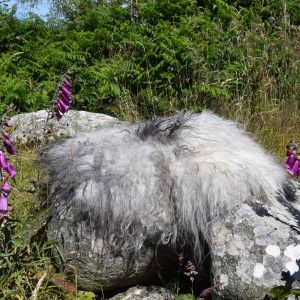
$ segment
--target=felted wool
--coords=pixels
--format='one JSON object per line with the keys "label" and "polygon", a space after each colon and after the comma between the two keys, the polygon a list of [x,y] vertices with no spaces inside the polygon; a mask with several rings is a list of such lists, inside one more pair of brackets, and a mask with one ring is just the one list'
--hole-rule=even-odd
{"label": "felted wool", "polygon": [[120,123],[89,133],[80,133],[75,137],[49,146],[43,160],[49,171],[52,190],[52,202],[63,201],[76,211],[75,217],[77,222],[84,220],[115,249],[129,241],[134,253],[138,252],[145,243],[156,245],[167,245],[175,250],[188,246],[194,254],[195,258],[200,258],[203,250],[203,240],[210,242],[210,221],[234,210],[245,201],[263,200],[267,203],[281,201],[285,201],[285,193],[289,180],[283,168],[241,129],[234,122],[225,120],[207,110],[199,114],[190,112],[178,114],[174,116],[135,124]]}

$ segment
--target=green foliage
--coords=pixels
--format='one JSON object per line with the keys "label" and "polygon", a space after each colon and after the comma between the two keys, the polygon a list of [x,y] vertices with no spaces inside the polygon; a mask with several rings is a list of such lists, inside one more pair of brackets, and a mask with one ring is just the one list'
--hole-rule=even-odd
{"label": "green foliage", "polygon": [[18,149],[18,155],[13,158],[13,163],[17,170],[17,184],[13,185],[12,193],[10,196],[10,202],[11,206],[8,220],[4,227],[0,227],[0,299],[4,300],[25,299],[31,299],[38,282],[45,275],[46,275],[38,291],[38,299],[49,300],[92,300],[96,298],[93,292],[87,292],[77,291],[75,283],[65,278],[56,262],[54,254],[55,242],[47,240],[46,229],[46,223],[49,216],[44,194],[42,199],[37,195],[32,182],[36,182],[42,175],[41,171],[35,168],[34,163],[36,155],[36,151],[31,149]]}
{"label": "green foliage", "polygon": [[[287,287],[283,286],[280,286],[273,288],[270,293],[271,295],[271,299],[278,300],[284,300],[288,298],[290,296],[300,296],[300,289],[288,289]],[[297,297],[296,299],[298,299]]]}
{"label": "green foliage", "polygon": [[[36,175],[33,173],[32,162],[35,155],[31,152],[26,153],[24,152],[14,159],[14,164],[18,172],[18,186],[14,185],[12,190],[11,201],[11,214],[5,227],[1,227],[0,234],[0,298],[5,300],[18,299],[24,299],[24,296],[31,295],[35,286],[37,274],[43,270],[47,270],[51,265],[50,257],[53,247],[53,243],[46,240],[45,227],[48,211],[44,209],[37,212],[34,206],[35,203],[33,195],[26,190],[32,188],[29,179]],[[49,300],[54,298],[44,298]]]}
{"label": "green foliage", "polygon": [[[221,106],[241,105],[253,113],[262,98],[281,103],[298,99],[299,81],[299,55],[298,46],[299,32],[296,1],[264,1],[217,1],[172,0],[164,1],[146,0],[138,2],[139,20],[138,26],[130,26],[130,5],[121,6],[116,0],[111,2],[75,1],[53,1],[65,16],[65,20],[55,18],[45,21],[36,16],[23,20],[18,20],[14,15],[14,11],[2,11],[1,17],[4,25],[0,31],[0,75],[2,84],[0,88],[1,108],[13,100],[20,112],[29,111],[46,108],[55,88],[55,83],[61,74],[71,66],[74,72],[74,79],[75,108],[112,114],[125,119],[128,109],[133,110],[128,118],[145,118],[172,113],[184,109],[193,109],[197,111],[209,108],[222,112]],[[75,11],[70,18],[68,11],[63,12],[62,5]],[[21,40],[17,41],[15,36],[20,36]]]}

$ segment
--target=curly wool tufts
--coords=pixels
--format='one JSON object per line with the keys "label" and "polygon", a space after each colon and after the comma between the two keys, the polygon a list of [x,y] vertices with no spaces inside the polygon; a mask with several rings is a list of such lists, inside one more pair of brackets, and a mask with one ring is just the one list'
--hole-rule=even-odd
{"label": "curly wool tufts", "polygon": [[54,201],[64,201],[74,209],[79,222],[84,218],[88,218],[90,225],[103,237],[114,237],[116,248],[126,241],[129,241],[136,254],[146,242],[155,245],[167,245],[175,249],[188,246],[192,249],[196,258],[201,257],[203,239],[209,243],[210,235],[210,221],[239,206],[246,200],[257,199],[275,203],[278,196],[284,197],[284,187],[288,179],[282,167],[258,145],[247,136],[234,122],[225,120],[208,111],[199,114],[188,112],[165,118],[132,125],[121,123],[90,133],[82,133],[75,137],[60,143],[55,143],[49,147],[43,160],[48,168],[51,180]]}

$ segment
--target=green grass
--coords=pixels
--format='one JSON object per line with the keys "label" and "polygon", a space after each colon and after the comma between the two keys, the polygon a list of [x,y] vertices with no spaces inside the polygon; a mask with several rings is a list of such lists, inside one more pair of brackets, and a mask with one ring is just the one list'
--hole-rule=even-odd
{"label": "green grass", "polygon": [[13,186],[12,192],[8,199],[11,205],[8,222],[5,229],[10,235],[11,243],[5,251],[1,251],[0,258],[0,299],[6,300],[21,299],[31,299],[38,282],[45,273],[46,275],[41,286],[38,290],[38,299],[45,300],[65,299],[69,300],[82,299],[93,299],[93,293],[85,293],[76,291],[76,283],[66,279],[55,262],[53,255],[54,243],[47,240],[47,219],[48,215],[47,202],[47,193],[42,198],[37,192],[35,183],[43,176],[40,169],[35,166],[35,161],[37,154],[37,149],[18,149],[17,155],[10,160],[17,170],[16,182]]}

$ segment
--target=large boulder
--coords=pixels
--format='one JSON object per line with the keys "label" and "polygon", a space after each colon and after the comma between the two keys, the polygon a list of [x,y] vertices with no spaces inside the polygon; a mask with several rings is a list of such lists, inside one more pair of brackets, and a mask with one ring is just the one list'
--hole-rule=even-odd
{"label": "large boulder", "polygon": [[117,289],[147,282],[155,277],[157,273],[167,269],[173,269],[173,265],[176,258],[172,252],[166,247],[162,248],[149,243],[143,246],[138,253],[133,253],[130,241],[125,240],[121,248],[116,251],[114,245],[116,237],[112,235],[108,239],[104,239],[99,233],[91,228],[88,218],[84,220],[78,220],[72,208],[58,198],[56,198],[55,203],[51,209],[52,216],[48,228],[48,238],[57,242],[57,255],[65,267],[66,274],[76,274],[77,282],[79,288],[84,290],[98,292],[107,291]]}
{"label": "large boulder", "polygon": [[221,220],[216,221],[212,223],[211,245],[211,269],[215,283],[222,283],[221,287],[216,290],[214,299],[228,299],[253,300],[264,299],[265,295],[269,294],[271,289],[278,286],[284,286],[288,288],[299,288],[300,272],[299,268],[300,256],[300,199],[299,190],[293,202],[278,202],[278,205],[269,206],[258,200],[245,203],[235,211],[227,215]]}
{"label": "large boulder", "polygon": [[[111,290],[147,282],[159,271],[169,269],[178,264],[174,255],[174,244],[172,240],[176,234],[183,246],[187,241],[196,253],[200,249],[199,240],[205,239],[209,245],[211,267],[205,271],[212,276],[212,284],[222,283],[214,292],[214,299],[262,299],[274,287],[282,285],[289,287],[298,287],[300,251],[299,227],[300,217],[300,195],[294,193],[296,188],[289,188],[290,193],[276,199],[272,198],[276,193],[276,188],[285,188],[289,180],[280,166],[267,155],[232,124],[207,113],[205,120],[197,125],[200,129],[191,130],[193,123],[182,126],[182,119],[176,117],[136,126],[123,123],[105,115],[71,111],[57,124],[50,125],[56,138],[73,137],[77,132],[101,129],[95,135],[83,134],[69,142],[54,145],[50,167],[54,170],[51,211],[52,215],[48,230],[49,237],[57,242],[57,256],[63,261],[67,273],[76,273],[79,288],[95,291]],[[14,135],[15,140],[23,144],[39,143],[44,140],[46,111],[16,116],[12,120],[17,126]],[[88,187],[93,172],[98,189],[97,194],[87,194],[92,198],[86,199],[84,192]],[[118,164],[125,162],[120,158],[130,157],[130,163],[119,165],[124,171],[118,175]],[[221,160],[221,170],[216,170],[215,160]],[[118,204],[125,210],[116,217]],[[115,193],[122,182],[122,192]],[[201,160],[196,160],[193,153],[200,155]],[[121,229],[117,234],[113,232],[119,225]],[[239,160],[239,155],[245,155],[245,160]],[[132,179],[137,171],[140,178]],[[107,212],[101,215],[100,206]],[[104,207],[101,202],[102,198],[107,201]],[[193,120],[193,115],[187,115],[187,119]],[[220,195],[225,197],[227,201],[220,200]],[[111,129],[101,131],[104,126]],[[117,155],[111,155],[117,148]],[[135,221],[127,224],[127,219]],[[273,200],[262,199],[267,196]],[[161,246],[157,247],[158,238]],[[82,157],[87,163],[82,163]]]}
{"label": "large boulder", "polygon": [[71,137],[77,133],[83,131],[92,131],[100,128],[108,124],[112,125],[118,121],[116,119],[104,114],[94,113],[83,111],[79,111],[71,110],[58,122],[53,119],[48,122],[46,127],[46,122],[48,114],[46,110],[42,110],[36,112],[19,114],[11,118],[14,128],[12,135],[13,140],[19,144],[26,145],[37,145],[44,142],[47,137],[51,136],[50,139],[61,139]]}

